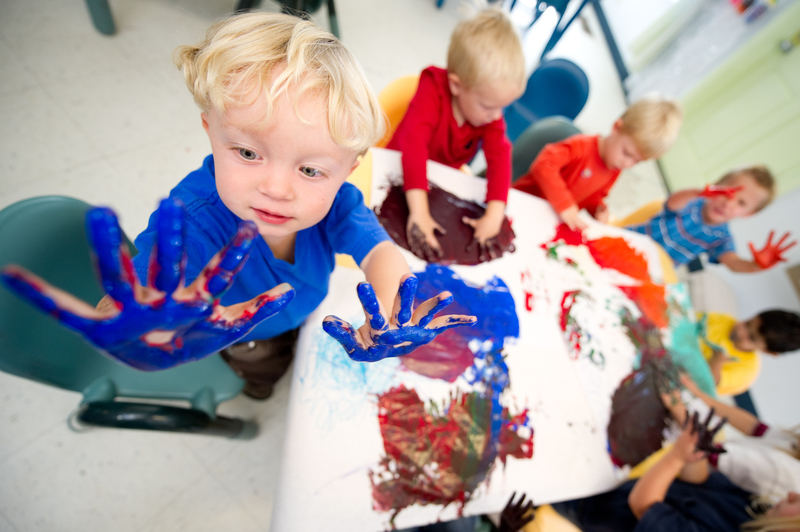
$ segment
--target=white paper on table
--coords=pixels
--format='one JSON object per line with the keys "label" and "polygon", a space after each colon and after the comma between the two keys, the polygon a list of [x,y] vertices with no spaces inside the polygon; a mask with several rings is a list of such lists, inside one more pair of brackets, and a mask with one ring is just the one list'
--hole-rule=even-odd
{"label": "white paper on table", "polygon": [[[636,350],[618,324],[619,309],[624,305],[636,316],[640,312],[615,285],[636,284],[618,271],[599,268],[583,248],[568,250],[582,272],[547,258],[541,244],[553,238],[559,220],[547,202],[512,189],[506,211],[516,233],[515,252],[476,266],[450,266],[463,280],[479,285],[496,276],[503,279],[514,299],[520,327],[520,338],[506,341],[505,350],[511,384],[502,397],[503,404],[527,409],[535,435],[535,452],[532,460],[509,458],[505,468],[498,463],[482,489],[464,508],[464,516],[501,511],[512,491],[527,493],[537,504],[582,497],[610,489],[620,482],[621,472],[613,467],[608,455],[606,430],[613,392],[624,377],[631,372]],[[373,510],[369,470],[375,468],[384,452],[377,413],[377,395],[401,383],[414,388],[423,400],[445,400],[454,389],[469,391],[472,387],[461,379],[452,384],[402,370],[398,358],[372,363],[353,363],[341,347],[320,328],[323,318],[331,313],[360,327],[365,320],[354,289],[365,278],[359,270],[339,268],[332,275],[328,297],[307,320],[299,339],[291,390],[283,464],[273,517],[273,532],[320,530],[354,532],[388,529],[389,514]],[[603,347],[606,360],[602,368],[581,355],[574,361],[559,325],[562,293],[579,289],[590,293],[594,302],[610,301],[609,309],[585,300],[572,307],[576,316],[594,325],[592,341]],[[463,199],[483,202],[486,181],[429,161],[429,180]],[[647,237],[589,221],[586,237],[621,236],[646,257],[651,277],[658,282],[663,276],[657,249]],[[400,153],[373,148],[371,206],[380,205],[385,197],[387,178],[400,176]],[[457,518],[457,508],[452,504],[445,508],[436,505],[408,507],[399,514],[394,525],[401,528]],[[402,249],[412,271],[424,270],[426,263]],[[532,311],[525,310],[525,291],[532,293]]]}

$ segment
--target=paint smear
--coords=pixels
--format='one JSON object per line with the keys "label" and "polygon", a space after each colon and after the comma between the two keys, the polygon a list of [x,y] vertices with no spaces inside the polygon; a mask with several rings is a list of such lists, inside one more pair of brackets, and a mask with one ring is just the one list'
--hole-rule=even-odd
{"label": "paint smear", "polygon": [[476,327],[449,330],[440,336],[441,342],[422,347],[400,359],[406,368],[430,377],[453,381],[460,376],[473,388],[470,392],[453,395],[441,403],[424,404],[415,390],[400,386],[378,395],[379,419],[385,454],[377,467],[370,471],[375,511],[391,512],[390,526],[401,511],[413,505],[458,505],[459,515],[479,487],[486,483],[498,462],[505,465],[509,456],[521,459],[533,458],[534,434],[526,409],[515,414],[502,404],[502,396],[510,385],[509,373],[502,351],[506,339],[519,336],[519,327],[514,301],[504,282],[496,277],[482,286],[472,286],[463,281],[449,268],[432,265],[417,275],[419,282],[417,296],[421,301],[444,290],[453,292],[456,303],[447,308],[448,312],[478,315]]}
{"label": "paint smear", "polygon": [[609,452],[612,460],[617,466],[628,465],[634,466],[662,447],[665,429],[669,426],[670,414],[661,401],[661,395],[677,388],[679,380],[678,373],[662,343],[659,329],[644,316],[635,321],[627,310],[622,317],[622,323],[635,346],[641,359],[640,369],[633,372],[622,381],[612,397],[611,415],[608,427]]}
{"label": "paint smear", "polygon": [[[480,246],[472,245],[474,232],[472,228],[461,221],[464,216],[475,219],[482,217],[486,209],[474,202],[463,200],[431,183],[428,194],[429,210],[434,219],[446,230],[447,234],[438,238],[444,256],[437,263],[446,265],[450,264],[475,265],[485,261],[480,261]],[[402,185],[392,184],[384,201],[375,211],[379,220],[396,244],[413,253],[407,239],[406,228],[408,210]],[[514,247],[512,243],[515,237],[510,220],[505,216],[500,233],[495,237],[500,251],[498,258],[507,252],[513,252]],[[423,256],[417,255],[422,261],[427,259]]]}
{"label": "paint smear", "polygon": [[519,337],[519,322],[516,315],[514,301],[507,286],[501,279],[494,277],[483,286],[475,286],[467,283],[449,268],[430,264],[424,272],[416,273],[418,283],[416,305],[447,290],[453,294],[454,302],[445,309],[448,314],[476,315],[477,321],[475,326],[450,329],[437,336],[433,341],[402,357],[402,365],[409,370],[428,377],[453,382],[468,368],[473,365],[475,354],[469,345],[471,341],[477,340],[482,343],[490,341],[493,347],[502,348],[505,337]]}

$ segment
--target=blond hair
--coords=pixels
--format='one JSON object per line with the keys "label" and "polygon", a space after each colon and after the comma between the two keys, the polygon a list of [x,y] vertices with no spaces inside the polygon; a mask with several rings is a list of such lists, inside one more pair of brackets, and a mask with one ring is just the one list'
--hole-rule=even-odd
{"label": "blond hair", "polygon": [[631,137],[642,159],[658,158],[666,152],[673,144],[678,134],[682,120],[682,111],[680,106],[676,101],[658,96],[653,96],[638,101],[629,106],[620,118],[621,124],[619,131]]}
{"label": "blond hair", "polygon": [[338,145],[362,154],[383,136],[383,116],[378,102],[355,58],[333,35],[308,21],[286,14],[255,12],[235,15],[216,22],[209,28],[203,41],[197,44],[180,46],[174,51],[173,60],[183,72],[188,87],[197,105],[204,111],[214,110],[224,113],[230,106],[251,105],[263,94],[266,101],[265,123],[269,118],[275,101],[284,93],[293,90],[295,111],[300,97],[306,94],[322,96],[327,104],[327,124],[331,137]]}
{"label": "blond hair", "polygon": [[481,11],[476,15],[459,23],[455,28],[451,36],[447,59],[447,70],[458,77],[464,87],[468,89],[484,83],[497,82],[517,85],[521,92],[525,84],[525,61],[520,39],[509,17],[501,10],[492,8]]}
{"label": "blond hair", "polygon": [[725,185],[736,176],[741,175],[746,175],[752,178],[758,186],[765,190],[768,194],[767,199],[760,205],[756,208],[755,213],[766,207],[773,200],[776,193],[776,184],[774,176],[766,166],[762,165],[754,165],[752,166],[735,168],[727,173],[717,181],[716,185]]}
{"label": "blond hair", "polygon": [[800,516],[780,517],[772,517],[762,516],[750,521],[746,522],[741,525],[741,530],[747,532],[776,532],[789,529],[796,530],[800,528]]}

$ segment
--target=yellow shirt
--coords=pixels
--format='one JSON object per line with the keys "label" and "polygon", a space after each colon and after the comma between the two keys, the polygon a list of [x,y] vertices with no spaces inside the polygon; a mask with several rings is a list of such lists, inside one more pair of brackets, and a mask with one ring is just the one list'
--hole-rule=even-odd
{"label": "yellow shirt", "polygon": [[736,349],[730,339],[731,332],[737,322],[735,318],[729,315],[718,313],[698,313],[699,342],[701,351],[706,360],[710,360],[715,350],[719,350],[725,353],[730,359],[722,364],[720,380],[717,386],[717,393],[721,395],[737,395],[749,389],[757,377],[761,366],[760,356],[754,351],[747,352]]}

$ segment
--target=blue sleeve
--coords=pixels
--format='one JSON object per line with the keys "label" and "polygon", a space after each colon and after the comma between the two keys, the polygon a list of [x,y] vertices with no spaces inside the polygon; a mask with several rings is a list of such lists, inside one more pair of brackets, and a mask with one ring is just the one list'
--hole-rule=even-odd
{"label": "blue sleeve", "polygon": [[724,232],[724,236],[714,243],[714,246],[708,249],[708,256],[711,263],[719,263],[719,257],[724,254],[730,252],[735,252],[735,246],[731,235],[726,225],[720,231]]}
{"label": "blue sleeve", "polygon": [[365,205],[362,193],[353,185],[349,183],[345,183],[338,192],[325,223],[325,231],[336,253],[342,253],[351,255],[358,265],[370,251],[378,244],[391,239],[379,222],[373,211]]}

